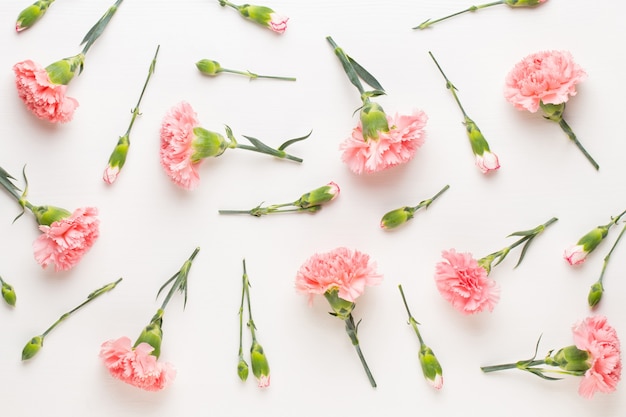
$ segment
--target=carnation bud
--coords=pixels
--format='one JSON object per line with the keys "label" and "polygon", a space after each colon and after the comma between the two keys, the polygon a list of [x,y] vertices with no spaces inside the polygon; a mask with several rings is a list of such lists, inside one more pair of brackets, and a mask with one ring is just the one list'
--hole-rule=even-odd
{"label": "carnation bud", "polygon": [[600,281],[596,281],[591,287],[588,296],[588,305],[593,308],[594,307],[599,303],[602,297],[604,290],[603,285]]}
{"label": "carnation bud", "polygon": [[217,157],[224,153],[228,147],[228,143],[224,137],[220,134],[215,132],[209,131],[201,127],[195,127],[193,130],[195,136],[192,142],[192,147],[194,151],[191,157],[191,161],[195,163],[207,157]]}
{"label": "carnation bud", "polygon": [[103,179],[106,183],[111,184],[116,180],[119,173],[125,163],[130,143],[128,135],[123,135],[125,136],[120,137],[117,144],[112,153],[109,159],[107,167],[106,167],[103,175]]}
{"label": "carnation bud", "polygon": [[257,342],[253,341],[250,352],[251,352],[251,363],[252,371],[254,375],[257,379],[259,388],[269,387],[270,383],[270,370],[268,361],[266,356],[261,345]]}
{"label": "carnation bud", "polygon": [[16,302],[16,294],[12,286],[5,282],[0,277],[0,281],[2,285],[1,288],[1,293],[3,298],[7,304],[11,306],[15,306]]}
{"label": "carnation bud", "polygon": [[237,368],[237,373],[239,377],[242,381],[246,381],[249,373],[249,368],[247,362],[242,358],[244,357],[240,357]]}
{"label": "carnation bud", "polygon": [[389,127],[387,117],[382,107],[376,103],[368,101],[360,110],[360,118],[363,137],[366,142],[369,139],[378,139],[379,135],[379,132],[389,132]]}
{"label": "carnation bud", "polygon": [[22,354],[22,360],[28,360],[36,355],[43,345],[44,340],[43,336],[35,336],[29,341],[23,349]]}
{"label": "carnation bud", "polygon": [[434,353],[428,346],[422,344],[418,355],[424,376],[429,383],[436,389],[441,389],[443,383],[442,370],[441,366]]}
{"label": "carnation bud", "polygon": [[555,354],[553,358],[546,358],[546,363],[550,365],[555,365],[566,371],[582,375],[591,367],[588,361],[590,357],[589,352],[579,349],[573,345],[561,349]]}
{"label": "carnation bud", "polygon": [[51,64],[45,68],[51,82],[55,84],[66,85],[73,79],[77,70],[79,74],[82,70],[84,60],[84,56],[82,53],[77,55],[60,60]]}
{"label": "carnation bud", "polygon": [[134,347],[136,347],[141,343],[146,343],[153,347],[151,354],[157,358],[159,358],[160,354],[160,350],[162,341],[162,337],[163,333],[161,328],[163,311],[159,309],[159,311],[153,320],[142,331],[140,335],[137,339],[135,343]]}
{"label": "carnation bud", "polygon": [[49,4],[46,2],[39,1],[34,4],[29,6],[20,12],[17,19],[16,24],[16,31],[20,32],[33,26],[45,13]]}
{"label": "carnation bud", "polygon": [[380,227],[384,229],[392,229],[397,227],[405,223],[414,217],[414,208],[407,206],[405,206],[400,208],[393,210],[385,214],[382,218],[380,223]]}
{"label": "carnation bud", "polygon": [[524,7],[535,6],[543,3],[547,0],[504,0],[504,4],[505,4],[511,7]]}
{"label": "carnation bud", "polygon": [[282,33],[286,30],[288,18],[277,14],[274,10],[268,7],[245,4],[237,8],[241,15],[249,19],[278,33]]}
{"label": "carnation bud", "polygon": [[335,199],[340,193],[340,188],[335,182],[331,182],[326,185],[318,188],[301,196],[293,205],[303,208],[308,208],[312,206],[318,206],[324,203],[329,202]]}
{"label": "carnation bud", "polygon": [[221,68],[220,64],[216,61],[206,59],[202,59],[196,63],[196,66],[200,72],[206,75],[212,76],[216,75],[221,72]]}
{"label": "carnation bud", "polygon": [[62,220],[71,216],[70,212],[64,209],[58,207],[45,205],[47,206],[34,206],[31,210],[35,217],[39,225],[49,226],[56,221]]}
{"label": "carnation bud", "polygon": [[564,257],[571,265],[575,265],[582,264],[586,259],[587,255],[593,251],[607,235],[609,228],[606,226],[598,226],[589,232],[580,239],[577,244],[565,250]]}

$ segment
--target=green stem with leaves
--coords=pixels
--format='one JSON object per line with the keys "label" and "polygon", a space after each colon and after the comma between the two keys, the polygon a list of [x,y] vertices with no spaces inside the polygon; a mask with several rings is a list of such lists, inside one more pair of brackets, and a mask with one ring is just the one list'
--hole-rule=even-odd
{"label": "green stem with leaves", "polygon": [[413,27],[413,29],[418,29],[422,30],[434,24],[448,19],[468,12],[473,12],[485,8],[493,6],[502,4],[506,1],[501,0],[476,6],[470,6],[469,8],[435,20],[428,19],[417,26]]}
{"label": "green stem with leaves", "polygon": [[112,5],[92,28],[90,29],[81,42],[80,45],[84,45],[81,55],[85,55],[93,44],[99,37],[103,32],[109,22],[121,4],[123,0],[117,0],[114,5]]}
{"label": "green stem with leaves", "polygon": [[196,247],[188,259],[184,263],[180,270],[174,274],[171,278],[164,283],[157,293],[157,298],[165,287],[166,287],[173,282],[173,283],[161,305],[160,310],[164,311],[166,307],[173,295],[177,290],[184,293],[184,305],[186,305],[187,299],[187,286],[188,274],[194,260],[200,249],[199,247]]}
{"label": "green stem with leaves", "polygon": [[372,387],[377,387],[377,385],[362,352],[357,335],[358,326],[354,322],[351,312],[344,321],[346,331],[351,341],[357,352],[358,356],[365,371],[369,381]]}

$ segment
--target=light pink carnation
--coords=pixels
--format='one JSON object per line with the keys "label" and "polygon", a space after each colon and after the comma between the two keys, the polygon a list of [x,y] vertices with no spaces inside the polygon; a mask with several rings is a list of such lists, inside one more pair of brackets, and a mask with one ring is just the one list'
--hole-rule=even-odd
{"label": "light pink carnation", "polygon": [[446,261],[436,264],[435,281],[438,289],[441,294],[454,308],[467,315],[487,310],[492,311],[499,299],[499,289],[495,281],[489,278],[486,270],[480,266],[470,253],[457,253],[454,249],[442,252],[442,256]]}
{"label": "light pink carnation", "polygon": [[155,349],[147,343],[143,342],[134,348],[131,345],[131,340],[127,337],[122,337],[116,340],[111,340],[103,343],[101,347],[100,356],[104,361],[105,365],[112,376],[129,384],[148,391],[159,391],[166,387],[176,376],[176,371],[170,363],[166,363],[158,362],[156,357],[150,353]]}
{"label": "light pink carnation", "polygon": [[583,69],[575,63],[570,52],[566,51],[542,51],[528,56],[518,63],[506,77],[506,83],[504,91],[505,98],[520,110],[527,110],[533,113],[537,111],[541,102],[548,104],[559,104],[567,102],[570,96],[576,95],[575,85],[584,80],[587,75]]}
{"label": "light pink carnation", "polygon": [[615,329],[608,324],[605,316],[592,316],[578,323],[573,328],[573,332],[575,344],[578,349],[588,351],[590,355],[590,369],[586,371],[579,387],[579,394],[586,398],[592,398],[597,391],[607,393],[615,391],[617,383],[620,381],[622,365],[621,360],[620,342]]}
{"label": "light pink carnation", "polygon": [[485,174],[500,168],[500,164],[497,155],[489,151],[485,151],[482,155],[475,155],[476,160],[476,164],[483,174]]}
{"label": "light pink carnation", "polygon": [[56,84],[52,83],[46,70],[42,67],[30,60],[17,63],[13,67],[18,94],[29,110],[39,118],[45,120],[55,123],[63,123],[71,121],[75,110],[78,106],[78,101],[73,98],[66,96],[67,85]]}
{"label": "light pink carnation", "polygon": [[196,162],[192,162],[191,157],[193,153],[192,142],[195,136],[193,130],[200,125],[196,114],[191,105],[186,102],[181,102],[172,108],[165,116],[162,123],[160,133],[161,142],[160,151],[160,156],[161,164],[167,174],[174,183],[186,189],[191,190],[197,187],[199,183],[199,176],[197,168],[200,164],[202,160]]}
{"label": "light pink carnation", "polygon": [[284,33],[287,27],[287,23],[289,19],[288,17],[280,15],[275,13],[270,13],[270,20],[268,23],[268,27],[273,31],[280,34]]}
{"label": "light pink carnation", "polygon": [[300,268],[296,277],[296,289],[300,292],[308,294],[311,302],[315,294],[324,294],[327,290],[337,289],[339,298],[353,302],[364,292],[366,286],[376,285],[382,282],[382,275],[375,272],[376,264],[370,261],[369,255],[343,247],[339,247],[329,252],[312,255]]}
{"label": "light pink carnation", "polygon": [[95,207],[77,208],[70,217],[53,222],[50,226],[40,224],[39,228],[42,233],[33,243],[34,255],[38,263],[44,268],[52,262],[55,266],[55,271],[69,270],[79,262],[82,257],[92,246],[99,235],[99,221],[97,217],[98,211]]}
{"label": "light pink carnation", "polygon": [[424,133],[423,129],[428,119],[425,113],[421,111],[414,111],[412,115],[398,115],[394,117],[386,116],[390,127],[389,132],[379,132],[379,138],[365,141],[363,137],[361,122],[352,132],[352,136],[346,139],[339,147],[343,151],[342,159],[355,174],[378,172],[410,161],[419,147],[424,143]]}
{"label": "light pink carnation", "polygon": [[117,166],[113,167],[109,165],[108,164],[103,173],[103,181],[107,183],[108,184],[113,184],[116,180],[120,172],[119,166]]}
{"label": "light pink carnation", "polygon": [[590,254],[584,250],[584,245],[575,245],[565,250],[564,255],[564,259],[571,265],[578,265],[584,263],[588,254]]}

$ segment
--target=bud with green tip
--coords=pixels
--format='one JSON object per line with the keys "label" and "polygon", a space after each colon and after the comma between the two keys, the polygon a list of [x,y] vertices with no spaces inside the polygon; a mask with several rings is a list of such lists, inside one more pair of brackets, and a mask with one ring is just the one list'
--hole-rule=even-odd
{"label": "bud with green tip", "polygon": [[17,19],[15,28],[16,32],[20,32],[31,27],[39,20],[43,17],[46,12],[48,8],[55,0],[40,0],[37,1],[20,12]]}
{"label": "bud with green tip", "polygon": [[243,358],[241,355],[237,366],[237,373],[240,379],[245,382],[247,379],[249,372],[249,367],[247,363]]}
{"label": "bud with green tip", "polygon": [[474,121],[467,117],[466,117],[465,123],[472,150],[475,156],[475,160],[476,166],[480,169],[483,174],[496,170],[500,168],[499,160],[496,154],[490,151],[489,145],[482,133]]}
{"label": "bud with green tip", "polygon": [[200,72],[206,75],[213,76],[218,75],[221,71],[221,65],[216,61],[205,59],[203,59],[197,62],[196,61],[196,66]]}
{"label": "bud with green tip", "polygon": [[325,203],[329,202],[335,199],[339,194],[340,190],[339,186],[335,183],[331,181],[326,185],[318,188],[301,196],[293,205],[303,208],[308,208],[314,206],[318,206]]}
{"label": "bud with green tip", "polygon": [[380,131],[381,132],[385,133],[389,131],[389,126],[387,116],[381,106],[374,102],[367,101],[360,110],[360,118],[363,137],[366,142],[369,139],[378,139]]}
{"label": "bud with green tip", "polygon": [[418,356],[425,379],[436,389],[442,389],[443,383],[442,368],[432,349],[425,345],[422,345],[419,352]]}
{"label": "bud with green tip", "polygon": [[251,358],[251,363],[252,371],[257,380],[259,388],[264,388],[269,387],[270,383],[270,370],[268,361],[266,356],[261,345],[254,339],[250,350]]}
{"label": "bud with green tip", "polygon": [[565,250],[564,255],[564,259],[571,265],[578,265],[584,263],[588,255],[597,248],[604,238],[608,235],[609,227],[605,226],[598,226],[586,234],[574,245]]}
{"label": "bud with green tip", "polygon": [[449,188],[449,185],[445,185],[437,194],[430,198],[422,201],[414,207],[404,206],[386,213],[382,218],[380,222],[380,228],[387,230],[393,229],[405,223],[414,217],[414,213],[421,208],[428,208],[433,201],[434,201]]}
{"label": "bud with green tip", "polygon": [[22,357],[22,361],[31,359],[33,357],[37,354],[43,345],[44,337],[40,335],[41,336],[36,336],[31,339],[26,345],[23,349],[21,359]]}
{"label": "bud with green tip", "polygon": [[229,6],[235,9],[244,17],[261,25],[266,27],[275,32],[281,34],[285,32],[289,18],[278,14],[272,9],[268,7],[247,4],[241,5],[236,5],[225,0],[218,0],[221,6]]}
{"label": "bud with green tip", "polygon": [[601,281],[596,281],[591,287],[588,296],[588,305],[592,308],[596,306],[600,301],[603,295],[604,289],[603,285]]}
{"label": "bud with green tip", "polygon": [[12,286],[4,281],[1,276],[0,278],[1,290],[0,290],[3,298],[7,304],[13,307],[15,306],[16,302],[16,294]]}

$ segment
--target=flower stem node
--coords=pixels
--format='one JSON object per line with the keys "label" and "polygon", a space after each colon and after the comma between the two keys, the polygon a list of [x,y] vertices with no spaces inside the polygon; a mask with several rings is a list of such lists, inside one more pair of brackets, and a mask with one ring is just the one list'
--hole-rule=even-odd
{"label": "flower stem node", "polygon": [[22,361],[28,360],[35,356],[43,346],[44,337],[40,335],[32,338],[25,346],[22,351],[22,355],[21,357]]}

